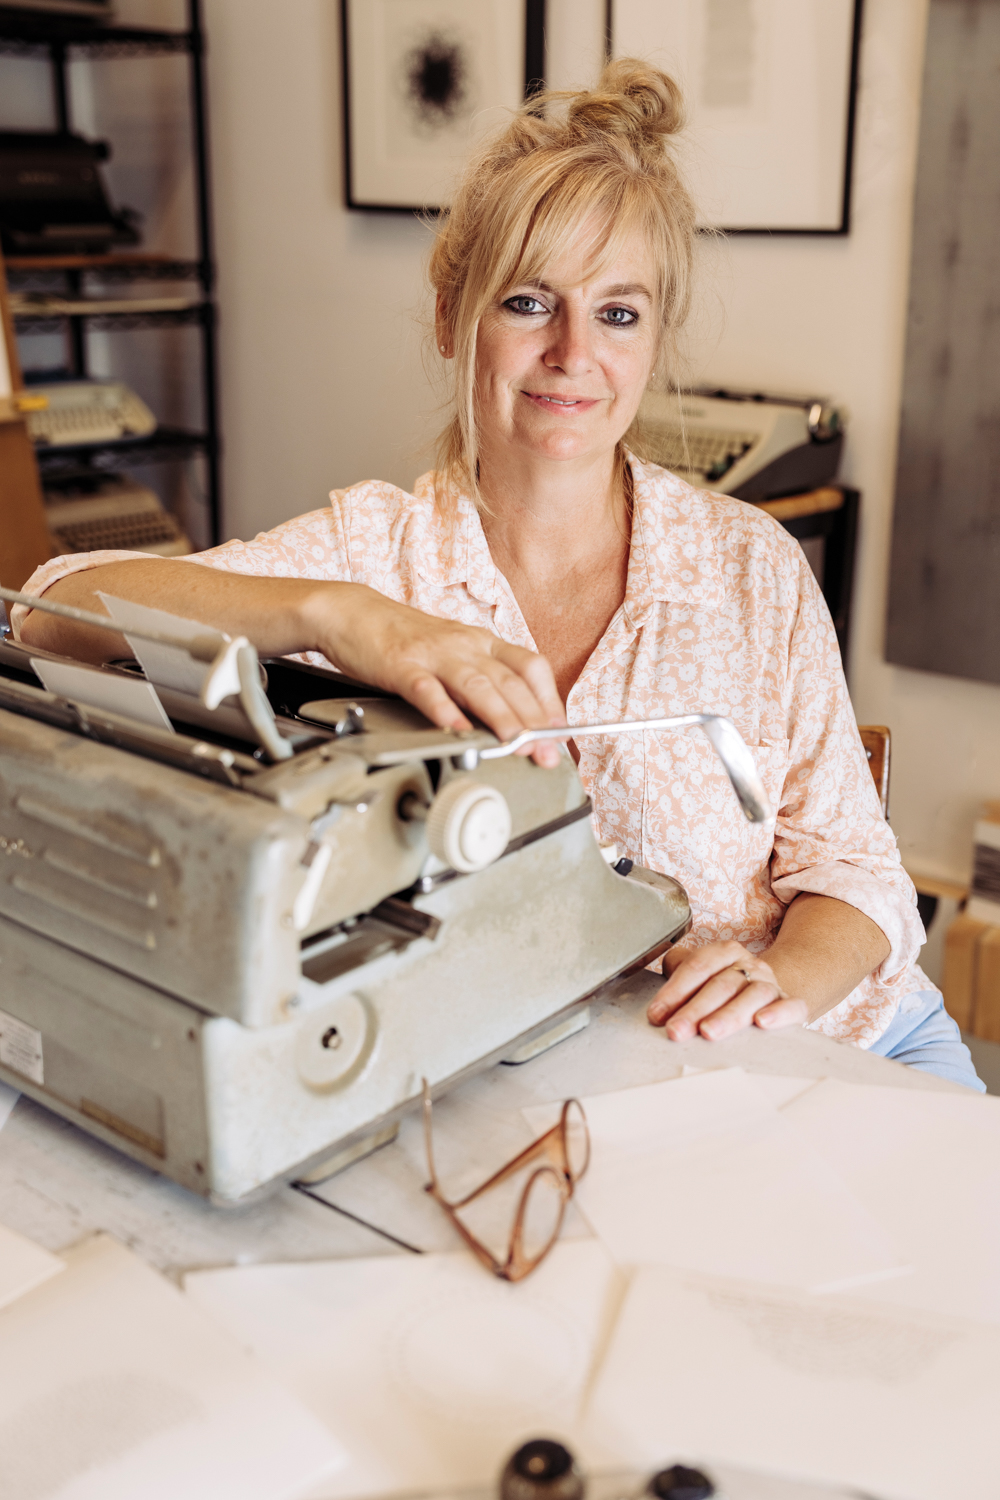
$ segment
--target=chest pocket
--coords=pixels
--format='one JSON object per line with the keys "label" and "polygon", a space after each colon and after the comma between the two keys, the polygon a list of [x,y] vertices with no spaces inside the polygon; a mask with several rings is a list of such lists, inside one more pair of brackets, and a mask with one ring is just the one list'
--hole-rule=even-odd
{"label": "chest pocket", "polygon": [[787,774],[790,758],[790,742],[786,739],[774,738],[748,746],[755,763],[766,793],[772,811],[776,816],[782,804],[785,779]]}
{"label": "chest pocket", "polygon": [[[747,823],[725,769],[708,738],[700,730],[691,730],[685,735],[664,735],[659,746],[647,755],[646,776],[647,803],[665,812],[669,806],[676,817],[679,812],[694,823],[709,819],[722,846],[736,836],[741,843],[746,836],[763,835],[763,830]],[[781,805],[790,756],[788,739],[773,737],[765,740],[746,741],[772,811],[776,815]]]}

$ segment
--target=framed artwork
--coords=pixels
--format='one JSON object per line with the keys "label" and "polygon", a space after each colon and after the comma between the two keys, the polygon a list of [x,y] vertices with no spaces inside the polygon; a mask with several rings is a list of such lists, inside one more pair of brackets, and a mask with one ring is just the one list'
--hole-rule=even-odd
{"label": "framed artwork", "polygon": [[846,234],[850,226],[851,173],[862,0],[607,0],[610,50],[613,56],[638,56],[654,62],[677,79],[685,94],[689,124],[679,152],[704,225],[733,233]]}
{"label": "framed artwork", "polygon": [[445,207],[471,147],[484,134],[500,125],[544,77],[544,0],[352,0],[341,0],[346,187],[348,207],[403,211],[436,210]]}

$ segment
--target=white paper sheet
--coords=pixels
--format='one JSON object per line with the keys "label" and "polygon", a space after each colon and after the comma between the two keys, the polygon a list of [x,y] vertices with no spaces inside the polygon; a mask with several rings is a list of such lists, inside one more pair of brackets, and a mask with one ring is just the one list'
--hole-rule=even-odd
{"label": "white paper sheet", "polygon": [[254,1363],[240,1347],[185,1299],[183,1294],[115,1241],[101,1235],[66,1253],[67,1271],[0,1312],[0,1490],[5,1500],[213,1500],[280,1500],[297,1495],[343,1460],[343,1451],[329,1431]]}
{"label": "white paper sheet", "polygon": [[137,677],[125,677],[73,664],[32,658],[31,665],[47,691],[99,709],[104,709],[153,727],[173,732],[173,727],[152,684]]}
{"label": "white paper sheet", "polygon": [[20,1095],[18,1091],[4,1084],[0,1084],[0,1129],[2,1129],[10,1115]]}
{"label": "white paper sheet", "polygon": [[[820,1153],[810,1146],[741,1071],[732,1068],[584,1099],[592,1143],[591,1167],[577,1188],[576,1200],[586,1219],[620,1264],[662,1263],[703,1272],[821,1291],[832,1290],[903,1272],[907,1268],[890,1235],[848,1189]],[[535,1129],[552,1123],[552,1110],[543,1108],[524,1111]]]}
{"label": "white paper sheet", "polygon": [[[816,1085],[818,1079],[790,1075],[764,1074],[748,1071],[745,1076],[757,1092],[761,1093],[773,1107],[780,1109]],[[708,1071],[723,1071],[723,1069],[703,1069],[684,1064],[681,1076],[685,1078],[700,1075]]]}
{"label": "white paper sheet", "polygon": [[99,592],[98,596],[115,622],[122,626],[130,647],[151,683],[195,696],[199,694],[203,680],[208,670],[208,664],[194,660],[183,650],[158,644],[129,636],[129,628],[163,632],[187,640],[215,633],[214,629],[201,623]]}
{"label": "white paper sheet", "polygon": [[876,1300],[1000,1323],[1000,1098],[898,1089],[826,1080],[781,1112],[793,1129],[825,1156],[857,1196],[881,1220],[915,1268],[914,1274],[879,1289]]}
{"label": "white paper sheet", "polygon": [[636,1271],[588,1409],[586,1455],[591,1464],[657,1465],[667,1453],[683,1453],[813,1481],[851,1484],[882,1500],[995,1500],[997,1489],[997,1412],[1000,1407],[1000,1331],[926,1314],[879,1307],[859,1298],[818,1298],[782,1290],[675,1274],[659,1266]]}
{"label": "white paper sheet", "polygon": [[14,1231],[0,1224],[0,1308],[4,1307],[64,1270],[65,1262]]}
{"label": "white paper sheet", "polygon": [[619,1280],[602,1246],[589,1241],[558,1245],[529,1280],[511,1285],[493,1278],[468,1254],[381,1257],[354,1261],[245,1267],[189,1274],[184,1288],[197,1305],[217,1318],[317,1414],[335,1426],[350,1454],[350,1465],[312,1493],[325,1498],[492,1484],[504,1460],[523,1439],[543,1433],[571,1434],[596,1354],[603,1347],[619,1297]]}

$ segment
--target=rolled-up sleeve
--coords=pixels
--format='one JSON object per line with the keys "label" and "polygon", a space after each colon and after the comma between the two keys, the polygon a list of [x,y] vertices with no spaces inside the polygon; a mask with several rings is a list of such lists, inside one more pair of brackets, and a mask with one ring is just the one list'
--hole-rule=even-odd
{"label": "rolled-up sleeve", "polygon": [[[345,510],[349,510],[349,492],[334,491],[329,507],[291,519],[248,542],[235,540],[205,551],[173,559],[247,575],[349,582],[351,575]],[[40,566],[29,578],[22,592],[39,596],[64,577],[109,564],[134,560],[158,560],[156,554],[118,550],[106,550],[60,556]],[[22,625],[30,610],[27,605],[14,605],[9,619],[15,637],[19,639]]]}
{"label": "rolled-up sleeve", "polygon": [[903,977],[925,940],[912,882],[902,867],[894,835],[884,817],[849,699],[838,644],[829,613],[810,569],[803,558],[800,582],[800,602],[791,633],[786,684],[786,720],[789,738],[789,762],[777,819],[770,881],[775,895],[787,905],[800,891],[826,895],[852,905],[878,925],[890,943],[890,952],[873,977],[884,985]]}

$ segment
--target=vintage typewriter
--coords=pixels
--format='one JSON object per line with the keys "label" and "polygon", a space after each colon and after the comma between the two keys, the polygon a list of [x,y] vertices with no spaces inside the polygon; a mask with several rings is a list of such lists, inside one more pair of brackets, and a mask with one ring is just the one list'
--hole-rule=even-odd
{"label": "vintage typewriter", "polygon": [[[436,729],[405,703],[328,671],[282,659],[259,662],[252,646],[195,623],[107,598],[106,603],[141,663],[94,668],[0,641],[0,1077],[118,1149],[195,1191],[228,1204],[284,1179],[327,1176],[392,1136],[400,1115],[419,1100],[424,1077],[436,1092],[493,1061],[521,1061],[587,1023],[587,1002],[621,975],[649,964],[687,929],[689,904],[676,881],[636,868],[596,843],[586,796],[569,755],[552,771],[512,753],[530,734],[504,745],[483,729],[461,734]],[[652,725],[702,727],[717,747],[750,820],[770,818],[750,753],[729,720],[699,715]]]}
{"label": "vintage typewriter", "polygon": [[6,255],[102,253],[114,246],[138,244],[137,215],[130,209],[112,209],[99,170],[110,154],[109,145],[67,132],[0,131],[0,243]]}
{"label": "vintage typewriter", "polygon": [[838,469],[844,438],[845,412],[822,399],[774,396],[722,390],[698,390],[680,395],[650,390],[645,393],[628,439],[639,454],[697,486],[752,502],[813,490],[832,481]]}

